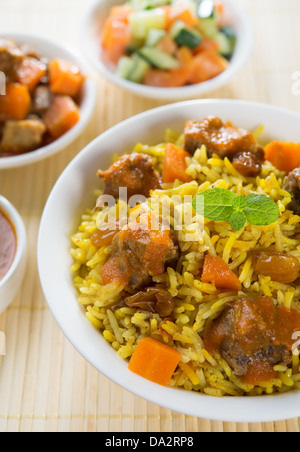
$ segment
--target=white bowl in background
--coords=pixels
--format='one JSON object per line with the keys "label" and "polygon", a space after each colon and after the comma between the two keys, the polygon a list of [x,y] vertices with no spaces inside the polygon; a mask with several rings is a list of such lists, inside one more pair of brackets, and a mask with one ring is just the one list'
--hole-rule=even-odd
{"label": "white bowl in background", "polygon": [[121,359],[100,333],[93,328],[85,316],[83,308],[79,305],[70,270],[72,264],[70,236],[77,230],[81,215],[87,208],[92,208],[95,202],[94,190],[98,188],[100,183],[96,175],[98,168],[105,169],[110,165],[116,150],[120,153],[131,152],[136,143],[141,142],[153,145],[163,141],[165,129],[169,128],[179,131],[183,130],[185,121],[190,119],[201,120],[208,115],[217,115],[225,121],[230,121],[237,126],[253,130],[262,124],[266,127],[262,139],[277,139],[300,142],[300,115],[271,106],[243,101],[223,100],[199,100],[174,104],[158,108],[128,119],[102,134],[86,147],[67,167],[57,182],[48,200],[42,218],[38,242],[38,266],[43,290],[50,308],[64,334],[88,362],[113,381],[133,393],[154,403],[184,414],[210,419],[235,422],[264,422],[292,418],[300,415],[300,390],[284,394],[256,397],[235,397],[214,398],[210,396],[157,385],[129,371],[127,363]]}
{"label": "white bowl in background", "polygon": [[83,131],[87,125],[94,111],[97,93],[96,90],[96,84],[90,75],[88,68],[84,61],[73,48],[62,42],[56,41],[48,37],[44,37],[38,34],[15,32],[0,30],[0,37],[6,38],[14,40],[18,45],[27,44],[43,56],[51,59],[60,58],[72,62],[78,66],[87,78],[82,88],[80,107],[81,117],[77,124],[69,131],[61,137],[50,144],[31,152],[16,156],[0,158],[0,170],[18,167],[34,163],[49,157],[60,151],[72,143]]}
{"label": "white bowl in background", "polygon": [[200,96],[217,89],[224,85],[235,75],[240,71],[247,61],[250,56],[252,50],[254,37],[251,23],[246,13],[237,0],[224,0],[224,15],[226,23],[234,28],[237,36],[237,42],[234,54],[227,69],[220,75],[208,81],[198,84],[176,88],[160,88],[147,86],[140,84],[131,82],[121,78],[110,68],[105,64],[102,58],[101,40],[100,37],[102,28],[112,6],[121,4],[123,0],[97,0],[88,8],[81,25],[81,40],[84,53],[97,71],[110,81],[126,90],[145,97],[163,100],[173,100],[188,99],[193,97]]}
{"label": "white bowl in background", "polygon": [[16,236],[16,253],[12,264],[8,271],[0,282],[0,315],[9,306],[17,294],[23,281],[26,267],[27,249],[27,241],[25,227],[22,219],[20,215],[11,203],[0,195],[0,212],[3,212],[14,228]]}

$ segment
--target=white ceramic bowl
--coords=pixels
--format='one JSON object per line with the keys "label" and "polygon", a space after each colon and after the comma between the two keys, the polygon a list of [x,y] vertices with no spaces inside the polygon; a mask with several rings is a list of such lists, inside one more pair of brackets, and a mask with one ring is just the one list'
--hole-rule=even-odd
{"label": "white ceramic bowl", "polygon": [[12,264],[8,271],[2,280],[0,280],[0,314],[9,306],[17,294],[23,281],[26,266],[27,248],[27,244],[26,233],[23,221],[20,215],[10,202],[0,195],[0,212],[3,212],[10,221],[15,230],[17,242],[17,247],[15,256]]}
{"label": "white ceramic bowl", "polygon": [[171,128],[182,132],[186,120],[192,119],[201,120],[208,115],[217,115],[225,121],[229,120],[238,126],[253,130],[263,124],[265,129],[263,138],[300,142],[300,115],[270,106],[242,101],[224,100],[201,100],[175,104],[148,111],[123,122],[101,135],[84,149],[71,163],[60,177],[49,198],[42,218],[38,244],[38,263],[41,281],[45,296],[56,320],[67,337],[80,353],[97,369],[116,383],[139,396],[157,404],[189,415],[218,420],[237,422],[255,422],[272,421],[300,416],[300,391],[280,395],[249,398],[217,398],[177,389],[163,387],[150,382],[129,371],[128,366],[106,342],[100,333],[91,326],[77,300],[77,294],[73,286],[71,270],[72,260],[70,253],[70,235],[76,231],[82,214],[87,207],[92,207],[95,201],[93,191],[100,186],[96,174],[98,168],[107,168],[116,149],[121,153],[130,152],[137,141],[154,145],[163,140],[165,128]]}
{"label": "white ceramic bowl", "polygon": [[0,158],[0,169],[14,168],[34,163],[44,159],[60,151],[73,142],[84,130],[94,111],[96,98],[97,94],[95,81],[89,75],[89,71],[82,59],[73,48],[62,42],[59,42],[49,38],[34,34],[5,31],[1,30],[0,37],[5,37],[13,40],[18,44],[27,44],[42,55],[51,58],[61,58],[74,63],[81,69],[82,73],[88,77],[83,86],[80,105],[81,117],[77,124],[69,131],[60,138],[48,145],[34,151],[14,157]]}
{"label": "white ceramic bowl", "polygon": [[247,61],[251,53],[253,44],[253,33],[252,26],[247,15],[237,0],[224,0],[225,10],[225,19],[227,24],[233,26],[237,35],[237,42],[234,54],[228,67],[222,74],[206,82],[179,88],[161,88],[151,87],[135,83],[125,80],[120,77],[103,62],[100,40],[100,35],[104,22],[108,15],[109,11],[113,5],[121,4],[123,0],[98,0],[91,5],[83,19],[81,30],[81,41],[84,52],[97,71],[110,81],[126,90],[145,97],[163,100],[173,100],[188,99],[193,97],[200,96],[217,89],[226,84],[244,65]]}

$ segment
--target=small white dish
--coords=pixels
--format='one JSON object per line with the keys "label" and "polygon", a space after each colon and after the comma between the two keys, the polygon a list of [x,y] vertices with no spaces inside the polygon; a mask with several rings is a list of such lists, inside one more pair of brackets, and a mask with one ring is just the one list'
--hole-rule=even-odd
{"label": "small white dish", "polygon": [[31,152],[16,156],[0,158],[0,170],[19,167],[34,163],[49,157],[57,153],[72,143],[83,131],[87,125],[94,111],[97,94],[96,89],[96,84],[90,75],[88,68],[82,59],[73,48],[62,42],[56,41],[50,38],[41,36],[36,34],[6,31],[0,30],[0,37],[12,39],[18,44],[27,44],[43,56],[50,58],[60,58],[72,62],[78,66],[87,78],[82,89],[80,107],[81,117],[77,124],[69,131],[60,138],[50,144]]}
{"label": "small white dish", "polygon": [[106,342],[101,333],[92,327],[78,301],[70,268],[73,262],[70,252],[71,242],[70,236],[76,231],[82,214],[86,208],[92,208],[95,199],[93,194],[99,183],[96,174],[99,168],[105,169],[109,166],[117,148],[120,154],[131,151],[137,142],[154,145],[162,141],[167,128],[181,132],[187,120],[201,120],[209,115],[219,116],[224,121],[230,121],[238,127],[254,130],[262,124],[266,127],[261,139],[266,142],[272,139],[300,142],[300,115],[295,113],[271,106],[243,101],[225,100],[200,100],[173,104],[148,111],[125,121],[102,134],[91,143],[73,160],[60,177],[49,198],[43,214],[38,241],[38,265],[43,291],[50,308],[64,334],[88,362],[113,381],[129,391],[151,402],[188,415],[215,420],[234,422],[266,422],[298,417],[300,413],[300,390],[283,394],[255,397],[229,397],[217,398],[193,392],[157,385],[129,371],[127,363],[121,359],[112,347]]}
{"label": "small white dish", "polygon": [[26,267],[27,249],[27,242],[25,226],[20,215],[11,203],[0,195],[0,212],[3,212],[10,222],[14,229],[16,237],[16,252],[11,266],[8,271],[0,282],[0,315],[11,304],[18,292],[23,281]]}
{"label": "small white dish", "polygon": [[217,89],[224,85],[241,70],[250,56],[252,50],[254,37],[252,26],[248,16],[237,0],[224,0],[224,17],[225,23],[233,27],[237,36],[237,42],[234,54],[227,69],[220,75],[208,81],[198,84],[177,88],[157,88],[131,82],[121,78],[110,68],[103,62],[100,35],[104,22],[107,17],[112,6],[121,4],[123,0],[96,0],[88,9],[83,19],[81,29],[81,40],[84,53],[97,71],[110,81],[126,90],[145,97],[162,100],[172,100],[189,99],[193,97],[199,97],[207,93]]}

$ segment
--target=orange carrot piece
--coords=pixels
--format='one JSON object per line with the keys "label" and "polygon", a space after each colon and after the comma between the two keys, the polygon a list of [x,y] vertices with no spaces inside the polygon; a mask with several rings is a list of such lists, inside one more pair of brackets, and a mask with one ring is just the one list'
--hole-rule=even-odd
{"label": "orange carrot piece", "polygon": [[42,77],[46,74],[47,68],[45,64],[37,59],[28,57],[24,59],[20,66],[18,70],[17,77],[17,82],[23,85],[27,86],[28,89],[31,93],[39,83]]}
{"label": "orange carrot piece", "polygon": [[111,16],[109,16],[105,22],[102,37],[102,46],[104,51],[104,55],[111,63],[117,64],[119,60],[125,53],[126,47],[130,43],[131,37],[131,31],[130,27],[128,23],[128,18],[122,18]]}
{"label": "orange carrot piece", "polygon": [[187,165],[186,162],[186,158],[191,156],[187,152],[171,143],[166,145],[163,167],[163,183],[173,183],[177,179],[183,182],[189,182],[193,179],[186,174]]}
{"label": "orange carrot piece", "polygon": [[194,56],[202,52],[207,50],[211,50],[215,52],[218,52],[219,48],[219,44],[214,40],[205,36],[203,36],[203,39],[200,45],[193,49]]}
{"label": "orange carrot piece", "polygon": [[152,338],[149,337],[141,339],[129,363],[129,370],[153,382],[163,386],[168,386],[169,382],[181,359],[180,353],[176,350]]}
{"label": "orange carrot piece", "polygon": [[241,283],[238,278],[233,271],[231,271],[228,264],[223,261],[220,257],[216,257],[207,255],[205,259],[201,281],[205,283],[214,283],[217,289],[220,290],[241,291],[242,287]]}
{"label": "orange carrot piece", "polygon": [[121,286],[127,287],[128,285],[128,278],[125,273],[121,271],[119,264],[118,259],[114,257],[110,257],[108,261],[104,265],[101,269],[100,271],[103,284],[106,285],[113,283],[119,284]]}
{"label": "orange carrot piece", "polygon": [[211,50],[205,50],[197,55],[195,58],[195,69],[190,81],[193,84],[200,83],[211,79],[219,75],[227,69],[228,65],[228,61],[224,58],[216,53],[215,51]]}
{"label": "orange carrot piece", "polygon": [[270,161],[275,167],[282,171],[288,173],[292,171],[296,168],[300,167],[300,143],[291,143],[285,142],[275,141],[268,144],[265,148],[265,154],[266,160]]}
{"label": "orange carrot piece", "polygon": [[181,47],[177,50],[176,55],[179,61],[181,67],[188,68],[191,70],[191,74],[192,74],[195,68],[195,63],[193,54],[191,50],[187,47]]}
{"label": "orange carrot piece", "polygon": [[125,5],[119,5],[112,7],[111,11],[110,12],[110,17],[113,17],[115,21],[116,20],[126,21],[128,24],[129,20],[129,16],[133,11],[133,7],[132,9],[129,5],[123,4]]}
{"label": "orange carrot piece", "polygon": [[146,74],[144,82],[145,85],[159,87],[172,88],[184,86],[186,85],[192,73],[190,69],[186,68],[179,68],[168,71],[157,69],[149,69]]}
{"label": "orange carrot piece", "polygon": [[156,46],[158,49],[171,55],[174,55],[176,52],[178,48],[176,43],[175,42],[170,36],[169,33],[162,38]]}
{"label": "orange carrot piece", "polygon": [[49,66],[50,89],[54,93],[73,97],[77,96],[84,80],[84,78],[80,70],[77,66],[70,62],[60,59],[56,59],[51,62]]}
{"label": "orange carrot piece", "polygon": [[10,120],[24,120],[27,116],[29,112],[31,103],[31,99],[28,88],[18,83],[8,83],[6,86],[6,95],[0,97],[0,121],[4,122]]}
{"label": "orange carrot piece", "polygon": [[68,131],[79,121],[80,117],[80,112],[79,108],[72,98],[68,96],[57,96],[51,106],[46,112],[43,117],[43,120],[46,125],[48,130],[52,137],[56,139],[60,137]]}
{"label": "orange carrot piece", "polygon": [[198,25],[198,19],[192,12],[188,6],[183,2],[171,6],[170,8],[166,9],[167,19],[167,24],[168,28],[170,27],[178,20],[182,21],[185,25],[189,26],[194,27]]}

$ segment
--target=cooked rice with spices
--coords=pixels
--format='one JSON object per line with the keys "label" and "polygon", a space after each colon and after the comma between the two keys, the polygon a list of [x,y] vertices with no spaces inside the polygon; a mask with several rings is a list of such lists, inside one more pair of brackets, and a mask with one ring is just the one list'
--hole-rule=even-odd
{"label": "cooked rice with spices", "polygon": [[[170,211],[184,212],[183,198],[188,195],[193,197],[211,188],[223,188],[244,196],[254,193],[267,195],[277,203],[281,215],[275,223],[267,226],[255,226],[248,223],[239,231],[233,230],[229,223],[204,220],[203,231],[199,230],[199,217],[195,212],[192,220],[182,231],[176,232],[179,248],[178,265],[168,267],[164,274],[152,278],[154,283],[164,285],[175,301],[172,316],[161,318],[157,313],[120,305],[117,309],[112,309],[124,299],[123,287],[116,284],[103,285],[100,271],[110,255],[110,245],[97,248],[91,243],[91,237],[97,228],[100,214],[105,222],[107,209],[100,212],[91,208],[83,214],[78,230],[72,237],[73,246],[71,252],[74,259],[72,270],[75,274],[74,282],[79,294],[79,301],[85,309],[86,316],[94,327],[99,330],[122,359],[130,360],[141,338],[151,336],[176,349],[181,354],[181,360],[170,381],[170,386],[203,393],[212,396],[254,396],[300,389],[299,355],[293,354],[292,364],[287,366],[280,365],[274,366],[278,376],[272,380],[255,385],[245,383],[241,377],[236,376],[227,361],[218,353],[209,353],[204,347],[203,334],[208,325],[222,313],[228,304],[244,296],[270,296],[278,306],[300,309],[300,288],[296,283],[286,284],[273,281],[269,276],[257,275],[254,270],[253,251],[262,248],[290,254],[300,260],[300,218],[286,207],[291,203],[291,195],[283,189],[284,174],[267,161],[262,164],[261,173],[256,177],[245,177],[237,171],[229,158],[222,159],[218,154],[208,154],[206,147],[202,147],[186,159],[187,167],[186,173],[192,180],[186,183],[178,181],[166,185],[152,193],[165,203],[172,204],[172,196],[179,195],[183,202]],[[214,283],[203,283],[199,277],[206,253],[221,258],[238,277],[243,289],[239,292],[218,291]],[[166,144],[154,146],[138,144],[132,152],[146,154],[152,158],[155,167],[161,175]],[[183,147],[183,136],[168,130],[164,141]],[[192,241],[185,241],[186,233],[193,237]],[[130,214],[130,207],[126,205],[125,210]],[[139,209],[147,210],[147,203]],[[101,195],[100,190],[94,197]]]}

